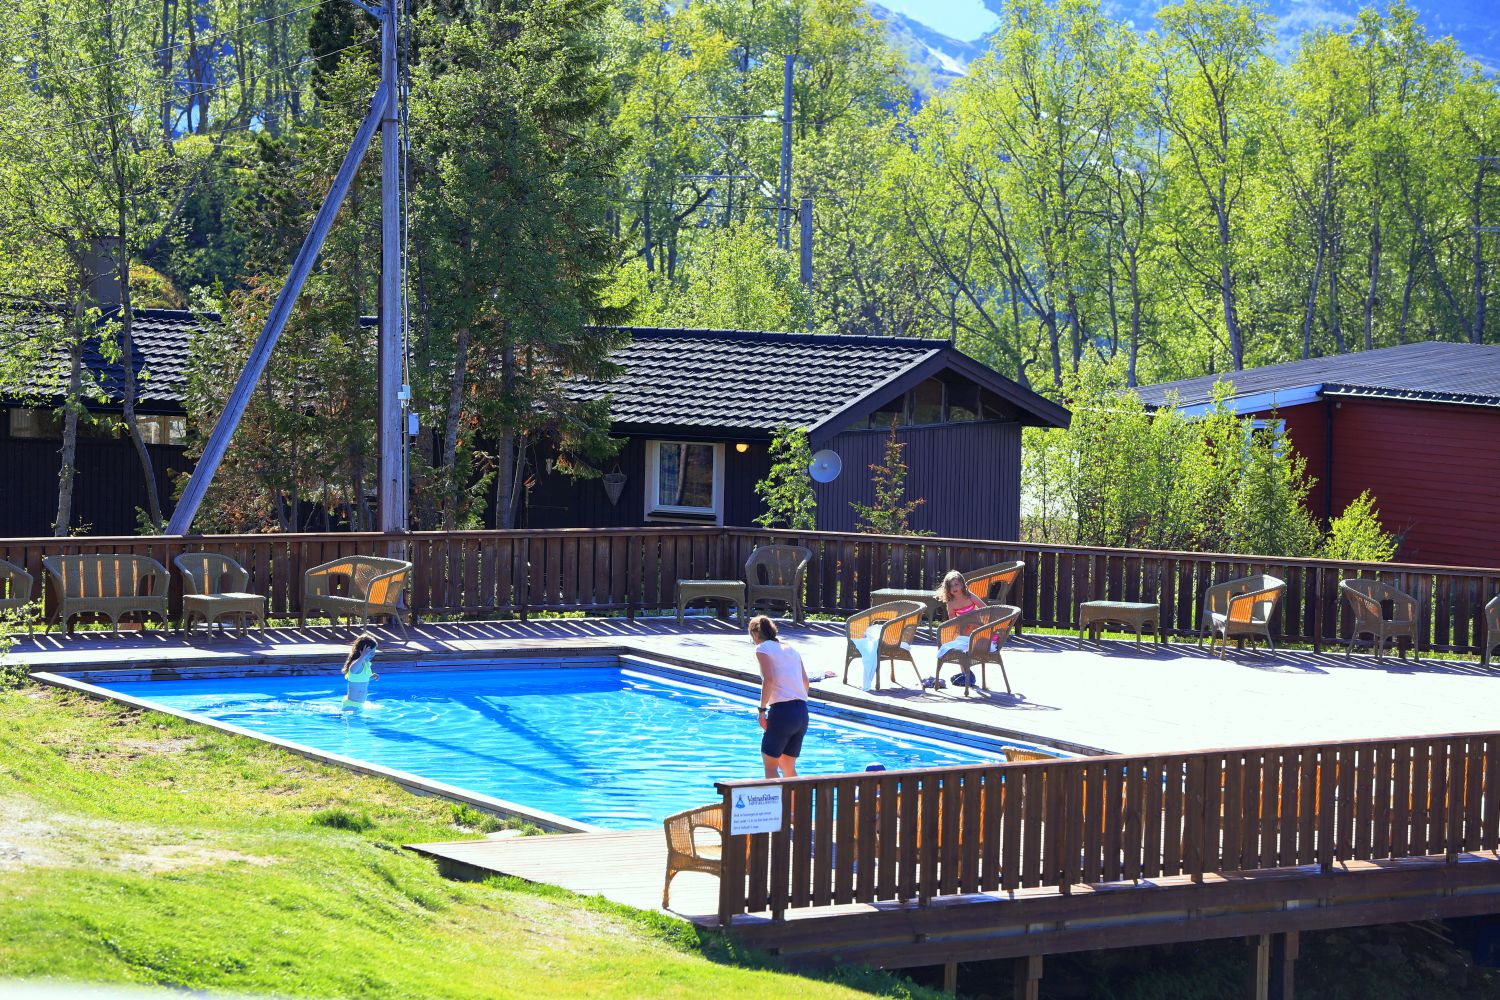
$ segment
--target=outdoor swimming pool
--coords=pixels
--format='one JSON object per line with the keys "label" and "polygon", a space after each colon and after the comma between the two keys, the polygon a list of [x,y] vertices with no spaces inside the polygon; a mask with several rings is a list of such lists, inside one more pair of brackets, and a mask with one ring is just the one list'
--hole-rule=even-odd
{"label": "outdoor swimming pool", "polygon": [[[341,712],[344,683],[341,675],[253,676],[105,683],[105,689],[323,751],[390,768],[594,826],[620,829],[648,827],[671,813],[715,800],[714,782],[762,775],[752,689],[745,685],[699,686],[687,675],[622,662],[616,665],[556,667],[512,666],[444,671],[387,669],[371,687],[371,703],[360,712]],[[1000,759],[984,746],[941,742],[825,714],[815,709],[798,770],[809,775],[857,771],[876,761],[890,769],[972,763]]]}

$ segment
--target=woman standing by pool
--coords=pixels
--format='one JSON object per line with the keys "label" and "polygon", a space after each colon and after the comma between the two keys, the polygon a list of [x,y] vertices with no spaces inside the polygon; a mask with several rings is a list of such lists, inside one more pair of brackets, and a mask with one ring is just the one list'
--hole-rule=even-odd
{"label": "woman standing by pool", "polygon": [[748,625],[749,636],[756,643],[755,650],[762,679],[758,721],[764,731],[761,747],[766,778],[796,777],[795,765],[809,721],[807,702],[810,684],[799,652],[779,640],[776,627],[769,617],[761,615],[753,618]]}

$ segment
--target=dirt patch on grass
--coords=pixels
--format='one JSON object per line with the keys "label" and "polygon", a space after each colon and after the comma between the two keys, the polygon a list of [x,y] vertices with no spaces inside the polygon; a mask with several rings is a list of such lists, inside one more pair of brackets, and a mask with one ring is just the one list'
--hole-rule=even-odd
{"label": "dirt patch on grass", "polygon": [[274,859],[243,854],[147,827],[46,810],[25,799],[0,796],[0,872],[49,867],[83,867],[154,873],[235,863],[272,864]]}

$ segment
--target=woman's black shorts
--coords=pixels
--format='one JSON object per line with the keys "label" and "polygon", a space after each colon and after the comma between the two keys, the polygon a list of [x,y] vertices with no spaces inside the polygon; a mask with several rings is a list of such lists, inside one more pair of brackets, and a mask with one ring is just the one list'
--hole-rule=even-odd
{"label": "woman's black shorts", "polygon": [[795,758],[800,755],[803,739],[809,724],[808,706],[805,700],[776,702],[769,706],[762,742],[762,754],[774,758],[786,756]]}

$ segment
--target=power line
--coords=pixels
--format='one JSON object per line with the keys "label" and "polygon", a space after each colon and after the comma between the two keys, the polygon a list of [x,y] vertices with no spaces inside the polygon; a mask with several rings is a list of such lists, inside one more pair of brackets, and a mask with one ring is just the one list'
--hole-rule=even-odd
{"label": "power line", "polygon": [[[79,119],[38,129],[27,128],[19,131],[0,131],[0,135],[16,136],[34,136],[91,123],[135,115],[140,111],[136,108],[129,110]],[[266,70],[280,70],[293,69],[309,63],[314,63],[363,46],[374,38],[373,34],[344,47],[318,56],[305,56],[291,63],[267,65]],[[238,81],[228,80],[191,93],[171,95],[174,103],[179,103],[235,85]],[[131,103],[144,106],[144,101]],[[43,119],[33,119],[31,123],[37,123]]]}
{"label": "power line", "polygon": [[[148,0],[148,2],[120,11],[113,11],[93,17],[80,18],[70,21],[56,22],[48,26],[59,28],[68,27],[100,21],[110,17],[121,17],[151,7],[157,7],[161,0]],[[20,38],[35,38],[41,28],[29,31],[22,31],[0,38],[0,44],[5,44]]]}

